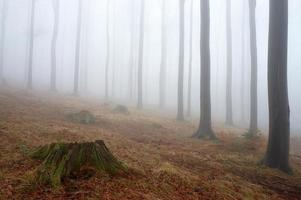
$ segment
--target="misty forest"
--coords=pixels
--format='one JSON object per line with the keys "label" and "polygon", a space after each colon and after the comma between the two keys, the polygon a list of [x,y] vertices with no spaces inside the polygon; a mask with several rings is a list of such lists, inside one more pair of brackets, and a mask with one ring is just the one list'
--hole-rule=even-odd
{"label": "misty forest", "polygon": [[162,200],[236,200],[253,199],[301,200],[301,78],[301,0],[0,0],[0,200],[19,199],[30,199],[45,200],[49,199]]}

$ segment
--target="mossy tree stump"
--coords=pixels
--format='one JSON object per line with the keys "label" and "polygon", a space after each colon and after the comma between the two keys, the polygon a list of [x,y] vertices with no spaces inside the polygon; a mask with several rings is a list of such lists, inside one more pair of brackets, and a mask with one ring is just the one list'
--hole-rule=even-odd
{"label": "mossy tree stump", "polygon": [[84,110],[77,113],[74,113],[67,115],[67,118],[71,121],[75,123],[90,124],[91,124],[95,123],[96,119],[96,117],[91,113],[88,111]]}
{"label": "mossy tree stump", "polygon": [[49,184],[53,186],[59,186],[64,178],[72,177],[76,176],[81,173],[81,171],[85,169],[89,169],[95,171],[103,171],[113,175],[117,173],[125,170],[125,166],[115,158],[106,146],[102,139],[94,142],[80,143],[55,143],[41,147],[29,155],[34,159],[42,160],[43,162],[37,170],[36,177],[36,182],[44,184]]}

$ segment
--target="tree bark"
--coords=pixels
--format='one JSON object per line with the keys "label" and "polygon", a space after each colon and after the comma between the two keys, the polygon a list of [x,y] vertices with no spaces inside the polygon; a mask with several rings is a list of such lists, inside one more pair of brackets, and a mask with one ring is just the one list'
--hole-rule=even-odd
{"label": "tree bark", "polygon": [[183,0],[179,0],[179,50],[178,77],[178,105],[177,120],[182,121],[184,120],[184,90],[183,92],[184,88],[184,5],[185,1]]}
{"label": "tree bark", "polygon": [[51,76],[50,81],[51,79],[50,87],[51,91],[55,91],[57,90],[57,86],[56,82],[57,78],[56,79],[57,66],[56,62],[57,62],[56,54],[57,42],[58,35],[59,19],[59,14],[60,4],[59,0],[54,0],[52,1],[53,5],[54,21],[54,23],[53,32],[51,44]]}
{"label": "tree bark", "polygon": [[5,25],[7,16],[7,12],[8,2],[7,0],[3,0],[2,8],[1,23],[0,44],[0,84],[3,84],[5,81],[4,74],[4,54],[5,36]]}
{"label": "tree bark", "polygon": [[191,0],[190,15],[190,33],[189,40],[190,38],[189,45],[189,52],[190,50],[189,57],[189,69],[188,82],[187,107],[187,116],[190,117],[191,115],[191,96],[192,74],[192,65],[193,47],[192,43],[193,41],[193,4],[194,0]]}
{"label": "tree bark", "polygon": [[107,0],[107,11],[106,28],[106,43],[107,41],[106,48],[106,60],[105,77],[105,95],[107,101],[109,97],[109,76],[110,58],[110,29],[109,31],[110,25],[110,0]]}
{"label": "tree bark", "polygon": [[210,7],[209,0],[202,0],[201,3],[201,46],[200,44],[201,52],[201,83],[200,81],[201,86],[200,107],[200,111],[201,115],[200,120],[198,132],[196,134],[196,138],[207,138],[212,139],[216,138],[213,132],[211,124],[211,94],[210,89],[211,91],[210,82],[210,67],[211,63],[210,58]]}
{"label": "tree bark", "polygon": [[74,89],[73,93],[74,95],[78,95],[79,91],[79,78],[80,64],[80,60],[81,42],[81,38],[82,20],[82,0],[78,0],[78,8],[77,25],[77,30],[76,41],[75,58],[74,78]]}
{"label": "tree bark", "polygon": [[231,126],[233,124],[232,102],[232,38],[231,11],[231,0],[227,0],[226,7],[226,11],[227,31],[227,71],[226,90],[226,124]]}
{"label": "tree bark", "polygon": [[144,14],[145,4],[145,0],[141,0],[141,5],[140,24],[140,33],[139,48],[139,52],[138,71],[138,106],[137,104],[138,109],[142,109],[143,107],[143,59],[144,41]]}
{"label": "tree bark", "polygon": [[27,89],[32,89],[32,85],[33,69],[33,60],[34,42],[34,31],[35,25],[34,27],[35,15],[35,10],[36,0],[31,0],[31,6],[30,23],[30,30],[29,53],[29,60],[28,64],[27,81]]}
{"label": "tree bark", "polygon": [[249,20],[250,26],[250,41],[251,61],[251,81],[250,96],[251,100],[250,115],[250,122],[249,135],[253,136],[257,134],[258,129],[257,108],[257,56],[257,46],[256,41],[257,43],[256,30],[256,23],[255,19],[256,11],[256,0],[249,0],[249,10],[250,16]]}
{"label": "tree bark", "polygon": [[165,107],[166,93],[166,63],[167,45],[166,40],[167,36],[166,23],[166,1],[164,0],[162,0],[162,4],[161,23],[161,55],[160,74],[160,98],[159,102],[160,108],[164,108]]}
{"label": "tree bark", "polygon": [[270,167],[279,169],[285,172],[291,172],[289,164],[290,129],[290,114],[288,94],[287,71],[287,60],[288,26],[288,0],[270,0],[270,19],[269,30],[268,75],[269,112],[269,137],[267,150],[264,162],[264,164]]}
{"label": "tree bark", "polygon": [[241,100],[241,121],[243,125],[245,121],[245,67],[245,31],[246,31],[245,26],[245,0],[243,1],[242,14],[242,25],[241,23],[242,37],[241,39],[242,43],[242,47],[241,70],[241,78],[240,83],[241,81],[240,89],[241,89],[240,93],[241,97],[240,102]]}

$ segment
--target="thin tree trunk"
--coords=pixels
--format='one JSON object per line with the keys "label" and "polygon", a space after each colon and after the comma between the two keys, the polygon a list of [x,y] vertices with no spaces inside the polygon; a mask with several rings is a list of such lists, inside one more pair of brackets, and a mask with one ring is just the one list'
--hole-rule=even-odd
{"label": "thin tree trunk", "polygon": [[131,42],[129,60],[129,70],[128,81],[129,99],[132,100],[133,98],[133,80],[134,62],[134,45],[135,21],[135,10],[134,1],[131,3],[133,3],[131,12],[131,34],[130,38]]}
{"label": "thin tree trunk", "polygon": [[212,129],[211,122],[211,108],[210,75],[210,64],[211,66],[210,57],[210,9],[209,0],[202,0],[201,3],[201,84],[201,88],[200,109],[201,116],[200,118],[199,129],[195,136],[198,138],[205,138],[214,139],[215,137]]}
{"label": "thin tree trunk", "polygon": [[194,0],[191,0],[190,15],[190,34],[189,49],[190,53],[189,54],[189,67],[188,84],[188,94],[187,99],[187,116],[190,117],[191,115],[191,96],[192,74],[192,65],[193,45],[192,46],[193,38],[193,4]]}
{"label": "thin tree trunk", "polygon": [[185,1],[183,0],[179,0],[179,45],[179,50],[178,77],[178,107],[177,120],[182,121],[184,120],[184,90],[184,65],[184,5]]}
{"label": "thin tree trunk", "polygon": [[140,33],[139,50],[139,55],[138,72],[138,106],[137,104],[138,109],[142,109],[143,107],[143,59],[144,41],[144,18],[145,0],[141,0],[141,4],[140,29]]}
{"label": "thin tree trunk", "polygon": [[245,30],[246,32],[245,25],[245,0],[243,1],[242,18],[242,38],[241,37],[242,45],[242,51],[241,68],[241,103],[241,121],[243,125],[245,121],[245,86]]}
{"label": "thin tree trunk", "polygon": [[250,20],[250,41],[251,61],[251,81],[250,96],[251,100],[250,115],[250,125],[249,134],[252,136],[256,135],[258,127],[257,126],[258,122],[257,121],[257,46],[256,41],[257,43],[256,30],[255,12],[256,8],[256,0],[249,0],[250,17],[249,22]]}
{"label": "thin tree trunk", "polygon": [[163,0],[162,3],[161,23],[161,55],[160,74],[160,98],[159,102],[160,108],[164,108],[165,107],[166,93],[166,62],[167,46],[166,39],[167,35],[166,30],[166,2],[167,1]]}
{"label": "thin tree trunk", "polygon": [[268,83],[269,105],[269,138],[267,150],[264,162],[268,167],[277,168],[285,172],[291,172],[289,164],[290,129],[290,114],[288,94],[287,73],[287,60],[288,26],[288,0],[270,0],[269,46],[268,59]]}
{"label": "thin tree trunk", "polygon": [[75,59],[74,77],[74,92],[73,90],[74,95],[78,95],[79,91],[79,80],[80,62],[80,55],[81,41],[81,37],[82,19],[82,0],[78,0],[78,8],[77,25],[77,29],[76,42]]}
{"label": "thin tree trunk", "polygon": [[107,41],[106,48],[106,60],[105,77],[105,95],[107,101],[109,97],[109,76],[110,58],[110,29],[109,31],[110,25],[110,0],[107,0],[107,11],[106,28],[106,43]]}
{"label": "thin tree trunk", "polygon": [[53,0],[52,3],[53,3],[54,19],[54,23],[52,39],[51,46],[51,81],[50,88],[52,91],[56,91],[57,90],[57,86],[56,82],[57,78],[56,79],[57,66],[56,62],[57,62],[56,54],[57,42],[58,35],[59,19],[59,12],[60,4],[59,0]]}
{"label": "thin tree trunk", "polygon": [[30,33],[29,50],[29,56],[27,80],[27,89],[32,89],[32,85],[33,69],[33,59],[34,41],[34,30],[35,12],[35,8],[36,0],[31,0],[31,8],[30,25]]}
{"label": "thin tree trunk", "polygon": [[7,15],[7,0],[3,0],[2,10],[1,21],[1,28],[0,49],[0,84],[6,83],[5,82],[5,80],[3,72],[4,70],[4,54],[5,36],[5,26]]}
{"label": "thin tree trunk", "polygon": [[226,124],[229,125],[233,125],[233,121],[232,104],[232,38],[231,11],[231,0],[227,0],[226,6],[226,10],[227,30],[227,72],[226,91]]}

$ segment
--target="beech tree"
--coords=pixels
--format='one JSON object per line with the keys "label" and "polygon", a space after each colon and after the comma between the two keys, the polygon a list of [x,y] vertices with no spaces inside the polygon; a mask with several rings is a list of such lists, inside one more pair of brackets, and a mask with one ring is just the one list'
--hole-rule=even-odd
{"label": "beech tree", "polygon": [[78,7],[77,22],[77,26],[76,41],[75,58],[74,78],[74,89],[73,93],[74,95],[78,95],[79,89],[79,80],[80,62],[80,57],[81,43],[81,39],[82,21],[82,0],[78,0]]}
{"label": "beech tree", "polygon": [[166,39],[167,39],[166,20],[166,0],[162,0],[162,4],[161,23],[161,55],[160,74],[160,104],[160,108],[163,108],[165,105],[166,87],[166,61],[167,47],[167,43]]}
{"label": "beech tree", "polygon": [[189,117],[191,114],[191,93],[192,87],[191,89],[192,81],[192,65],[193,45],[192,46],[193,38],[193,9],[194,3],[193,5],[194,0],[191,0],[190,9],[190,28],[189,45],[189,67],[188,82],[187,107],[187,116]]}
{"label": "beech tree", "polygon": [[201,86],[200,107],[200,113],[201,115],[199,124],[199,128],[194,137],[201,138],[205,138],[214,139],[215,137],[212,129],[211,120],[211,108],[210,75],[210,67],[211,63],[210,58],[210,7],[209,0],[202,0],[201,3],[201,46],[200,44],[201,52],[201,83],[200,81]]}
{"label": "beech tree", "polygon": [[109,75],[110,57],[110,28],[109,30],[110,26],[110,0],[107,0],[107,8],[106,13],[107,11],[106,28],[106,59],[105,76],[105,96],[108,101],[109,95]]}
{"label": "beech tree", "polygon": [[285,172],[290,172],[289,159],[290,133],[290,114],[288,94],[287,71],[287,60],[288,38],[288,0],[270,0],[270,11],[269,34],[268,57],[268,73],[269,119],[269,137],[267,150],[264,161],[265,165],[273,168],[277,168]]}
{"label": "beech tree", "polygon": [[185,29],[184,20],[184,8],[185,0],[179,0],[179,45],[179,54],[178,73],[178,105],[177,120],[182,121],[184,120],[184,27]]}
{"label": "beech tree", "polygon": [[0,29],[1,33],[0,37],[0,84],[5,82],[3,71],[4,69],[4,54],[5,36],[5,25],[7,16],[8,2],[7,0],[3,0],[3,2],[1,12],[1,25]]}
{"label": "beech tree", "polygon": [[29,59],[28,63],[27,80],[27,89],[32,89],[32,85],[33,71],[33,60],[34,42],[34,38],[35,18],[35,14],[36,0],[31,0],[31,4],[30,19],[30,29],[29,38]]}
{"label": "beech tree", "polygon": [[256,0],[249,0],[249,11],[250,15],[249,19],[250,29],[250,42],[251,62],[251,80],[250,87],[251,85],[250,92],[250,103],[251,101],[250,108],[250,120],[249,135],[252,136],[256,135],[258,127],[257,126],[258,122],[257,115],[257,86],[257,46],[256,41],[257,43],[256,30],[255,14],[256,6]]}
{"label": "beech tree", "polygon": [[144,42],[144,14],[145,4],[145,0],[141,0],[140,7],[141,5],[140,23],[140,34],[139,45],[139,49],[138,68],[138,103],[137,105],[138,109],[142,109],[143,107],[143,60]]}
{"label": "beech tree", "polygon": [[227,0],[226,6],[226,10],[227,32],[227,58],[227,68],[226,87],[226,124],[229,125],[233,125],[233,121],[232,104],[232,38],[231,11],[231,0]]}
{"label": "beech tree", "polygon": [[50,88],[52,91],[56,91],[57,89],[56,83],[57,81],[56,75],[57,69],[57,63],[56,65],[57,60],[56,56],[57,40],[58,36],[59,18],[59,14],[60,4],[59,0],[52,0],[53,9],[54,17],[54,23],[52,39],[51,44],[51,75],[50,79],[51,83],[50,84]]}

